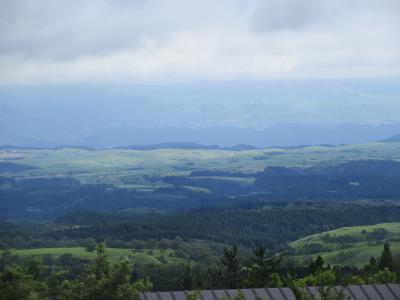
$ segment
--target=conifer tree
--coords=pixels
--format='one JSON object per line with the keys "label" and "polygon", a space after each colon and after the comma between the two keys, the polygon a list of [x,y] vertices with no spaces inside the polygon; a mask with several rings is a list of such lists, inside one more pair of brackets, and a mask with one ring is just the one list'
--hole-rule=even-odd
{"label": "conifer tree", "polygon": [[379,263],[379,270],[383,270],[386,268],[390,270],[391,271],[393,271],[394,267],[392,255],[390,250],[390,246],[388,242],[385,242],[384,247]]}
{"label": "conifer tree", "polygon": [[237,256],[237,247],[234,245],[231,249],[227,248],[224,248],[223,257],[221,260],[222,264],[224,268],[223,277],[225,282],[226,288],[239,288],[240,286],[241,280],[239,272],[240,268],[239,262]]}
{"label": "conifer tree", "polygon": [[108,256],[106,253],[105,247],[104,243],[98,243],[96,247],[96,256],[91,264],[88,269],[89,273],[93,274],[96,280],[99,280],[108,275],[109,271],[109,267]]}
{"label": "conifer tree", "polygon": [[276,256],[271,257],[267,257],[267,253],[266,248],[262,247],[253,250],[254,257],[251,259],[253,264],[249,269],[249,273],[248,278],[246,284],[251,287],[266,287],[271,275],[279,264],[281,259]]}
{"label": "conifer tree", "polygon": [[318,256],[315,260],[311,261],[309,266],[308,273],[309,274],[314,274],[320,272],[324,270],[324,261],[322,257],[320,256]]}
{"label": "conifer tree", "polygon": [[371,274],[376,272],[378,268],[377,261],[374,256],[371,256],[369,261],[368,266],[367,264],[364,268],[364,270],[367,272]]}

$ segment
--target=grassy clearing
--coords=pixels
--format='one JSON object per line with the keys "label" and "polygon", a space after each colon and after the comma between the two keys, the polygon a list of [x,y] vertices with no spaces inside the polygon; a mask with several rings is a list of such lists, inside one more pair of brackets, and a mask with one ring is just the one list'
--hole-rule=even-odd
{"label": "grassy clearing", "polygon": [[384,240],[390,241],[393,255],[400,255],[400,223],[384,223],[375,225],[363,226],[346,227],[305,237],[289,244],[290,252],[294,254],[289,258],[297,261],[307,263],[311,259],[321,255],[327,263],[336,264],[362,266],[368,263],[371,256],[378,257],[382,254]]}
{"label": "grassy clearing", "polygon": [[[114,248],[107,248],[106,252],[109,256],[111,261],[118,262],[123,257],[129,258],[133,262],[141,265],[148,264],[175,263],[186,263],[187,259],[175,258],[173,250],[169,249],[142,249],[138,250]],[[58,257],[64,254],[69,254],[81,258],[92,258],[95,256],[95,252],[88,252],[84,247],[73,247],[69,248],[48,248],[26,249],[21,250],[13,249],[10,250],[12,254],[22,256],[27,256],[40,257],[44,255],[50,255],[54,257]]]}

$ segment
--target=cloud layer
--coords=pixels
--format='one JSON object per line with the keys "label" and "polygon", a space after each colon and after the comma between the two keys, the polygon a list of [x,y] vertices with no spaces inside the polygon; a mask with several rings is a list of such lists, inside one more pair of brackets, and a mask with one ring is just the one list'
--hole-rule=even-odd
{"label": "cloud layer", "polygon": [[346,77],[376,77],[400,75],[400,4],[399,0],[356,0],[350,1],[334,0],[201,0],[117,0],[15,0],[2,2],[0,12],[0,84],[63,83],[146,83],[178,81],[246,79]]}

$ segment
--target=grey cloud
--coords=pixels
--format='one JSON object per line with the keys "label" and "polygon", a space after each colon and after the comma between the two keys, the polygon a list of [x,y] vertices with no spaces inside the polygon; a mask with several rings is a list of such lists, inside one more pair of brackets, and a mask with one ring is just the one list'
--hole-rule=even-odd
{"label": "grey cloud", "polygon": [[155,42],[163,42],[178,31],[198,30],[224,20],[224,15],[230,12],[233,3],[235,11],[235,5],[243,0],[229,1],[225,0],[215,4],[211,1],[196,1],[190,2],[179,0],[138,0],[134,1],[122,0],[117,1],[105,0],[56,0],[52,1],[44,0],[17,0],[7,2],[2,8],[0,14],[0,53],[7,54],[19,54],[29,57],[43,57],[53,59],[71,58],[84,55],[101,55],[115,51],[138,48],[148,41]]}
{"label": "grey cloud", "polygon": [[[63,0],[55,1],[33,0],[17,0],[3,9],[0,17],[3,24],[0,28],[0,52],[7,54],[17,53],[26,56],[36,56],[50,58],[70,57],[89,54],[100,54],[119,49],[138,45],[138,37],[144,28],[135,28],[136,18],[135,14],[139,14],[144,5],[143,1],[116,1],[112,3],[104,0],[92,1],[71,1]],[[126,14],[129,10],[130,15]]]}
{"label": "grey cloud", "polygon": [[316,20],[320,17],[317,0],[306,0],[302,1],[290,0],[272,0],[270,1],[259,1],[254,11],[253,20],[253,29],[256,31],[265,31],[287,29],[301,28]]}
{"label": "grey cloud", "polygon": [[182,0],[14,0],[0,2],[0,84],[40,82],[120,82],[184,80],[251,79],[360,76],[387,76],[400,74],[400,0],[394,0]]}
{"label": "grey cloud", "polygon": [[256,3],[252,19],[252,27],[254,31],[259,32],[283,30],[302,30],[305,28],[320,28],[344,21],[349,21],[360,16],[364,18],[369,18],[374,15],[384,14],[387,17],[399,17],[400,11],[400,1],[396,0],[354,0],[350,1],[344,0],[270,0],[266,1],[260,0]]}

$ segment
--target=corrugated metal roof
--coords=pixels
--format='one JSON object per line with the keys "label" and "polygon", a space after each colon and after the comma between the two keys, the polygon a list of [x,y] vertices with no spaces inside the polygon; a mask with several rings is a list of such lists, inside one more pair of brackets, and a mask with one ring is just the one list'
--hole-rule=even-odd
{"label": "corrugated metal roof", "polygon": [[[248,289],[208,290],[203,290],[199,291],[199,300],[220,300],[236,296],[240,290],[246,300],[295,300],[295,296],[290,288],[260,288],[258,289]],[[351,285],[344,288],[340,287],[335,287],[335,291],[343,291],[346,296],[347,297],[352,300],[400,300],[400,284],[379,284],[377,285]],[[141,293],[140,298],[143,300],[186,300],[186,295],[191,292],[185,291],[177,291],[175,292],[155,292]],[[317,288],[313,287],[308,287],[303,290],[315,299],[319,299],[319,293]]]}

